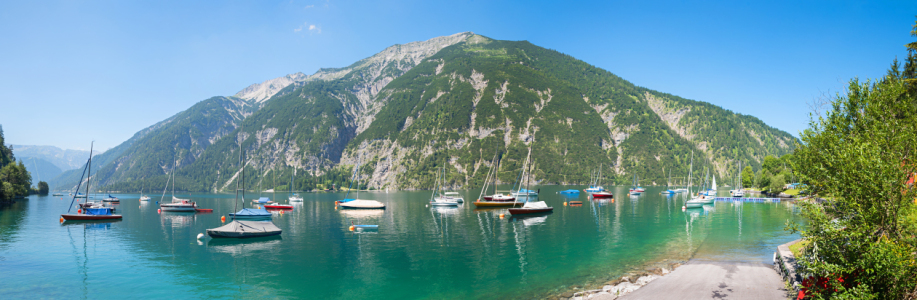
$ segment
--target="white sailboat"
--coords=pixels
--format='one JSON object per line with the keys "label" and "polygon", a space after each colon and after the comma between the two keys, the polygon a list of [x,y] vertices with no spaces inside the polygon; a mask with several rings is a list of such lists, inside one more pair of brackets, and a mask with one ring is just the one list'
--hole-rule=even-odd
{"label": "white sailboat", "polygon": [[[437,190],[436,186],[434,187],[434,191],[431,197],[430,206],[458,206],[459,203],[450,197],[445,196],[442,192],[444,180],[445,169],[442,169],[442,177],[438,174],[437,176],[436,185],[438,185],[440,194],[439,196],[436,196]],[[443,180],[440,180],[441,177]]]}
{"label": "white sailboat", "polygon": [[[290,197],[288,198],[289,202],[302,202],[303,200],[303,198],[297,194],[295,193]],[[291,192],[292,194],[293,192],[293,184],[296,173],[296,171],[294,168],[294,172],[291,178],[290,188]]]}
{"label": "white sailboat", "polygon": [[177,212],[195,212],[197,207],[196,204],[188,199],[179,198],[174,196],[174,181],[175,167],[173,164],[173,168],[170,173],[171,177],[172,186],[171,190],[172,196],[172,203],[164,203],[161,198],[160,204],[160,208],[162,211]]}

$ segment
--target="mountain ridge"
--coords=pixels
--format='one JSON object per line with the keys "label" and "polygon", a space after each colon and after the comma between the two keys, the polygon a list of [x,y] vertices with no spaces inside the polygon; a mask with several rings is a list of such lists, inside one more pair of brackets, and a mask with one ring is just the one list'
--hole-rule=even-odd
{"label": "mountain ridge", "polygon": [[[248,86],[232,97],[215,97],[201,102],[218,102],[222,105],[249,105],[242,114],[229,112],[220,119],[210,119],[223,129],[188,132],[188,136],[200,135],[196,146],[177,142],[184,131],[172,130],[170,138],[142,141],[129,139],[160,151],[107,153],[114,157],[101,166],[98,183],[132,189],[138,181],[164,182],[170,163],[176,166],[176,184],[189,191],[222,191],[237,179],[239,143],[246,153],[245,165],[258,175],[247,177],[247,186],[276,169],[281,182],[288,182],[294,168],[311,175],[298,177],[298,189],[342,183],[339,178],[355,165],[363,165],[362,180],[373,188],[419,189],[431,187],[434,169],[446,167],[449,184],[459,187],[480,184],[494,154],[501,151],[506,159],[498,179],[512,183],[527,148],[532,146],[536,161],[534,174],[541,183],[585,183],[600,165],[606,170],[608,183],[626,183],[634,173],[656,184],[667,177],[661,171],[685,175],[692,150],[700,152],[694,167],[710,166],[715,176],[726,177],[735,173],[735,161],[758,167],[764,156],[791,152],[795,138],[750,116],[737,114],[713,105],[639,87],[607,71],[561,53],[528,43],[496,40],[467,32],[394,46],[344,68],[322,69],[311,75],[295,73]],[[188,113],[183,122],[192,124],[207,120]],[[136,164],[154,164],[160,167],[131,172]],[[180,159],[168,160],[168,153]],[[149,132],[165,130],[150,127]]]}

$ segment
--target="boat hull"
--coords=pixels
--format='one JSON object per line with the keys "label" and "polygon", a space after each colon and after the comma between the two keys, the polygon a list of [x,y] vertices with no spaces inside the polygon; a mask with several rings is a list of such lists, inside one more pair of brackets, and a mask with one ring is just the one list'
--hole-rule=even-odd
{"label": "boat hull", "polygon": [[168,212],[195,212],[198,210],[194,207],[180,207],[172,206],[162,205],[160,209],[163,211]]}
{"label": "boat hull", "polygon": [[600,192],[598,193],[593,193],[592,196],[594,198],[614,198],[613,194],[605,192]]}
{"label": "boat hull", "polygon": [[508,201],[475,201],[477,202],[473,202],[475,206],[480,207],[504,207],[511,206],[524,205],[524,203],[522,202]]}
{"label": "boat hull", "polygon": [[290,205],[264,205],[263,207],[266,209],[273,209],[292,210],[294,206]]}
{"label": "boat hull", "polygon": [[214,231],[208,228],[207,232],[210,237],[215,238],[249,238],[266,237],[279,235],[283,232],[280,231],[274,232],[250,232],[240,233],[236,232]]}
{"label": "boat hull", "polygon": [[84,221],[107,220],[118,220],[122,219],[122,215],[98,215],[76,214],[62,214],[61,217],[69,221],[80,220]]}
{"label": "boat hull", "polygon": [[544,213],[553,211],[553,207],[550,207],[546,208],[529,209],[523,208],[514,208],[508,209],[509,213],[512,215],[531,214],[540,213]]}

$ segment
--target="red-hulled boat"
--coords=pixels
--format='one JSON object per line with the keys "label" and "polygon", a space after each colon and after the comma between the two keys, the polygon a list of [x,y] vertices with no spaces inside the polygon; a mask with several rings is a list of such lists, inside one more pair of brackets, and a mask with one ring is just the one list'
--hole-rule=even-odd
{"label": "red-hulled boat", "polygon": [[278,209],[291,210],[293,209],[293,205],[289,204],[268,204],[262,206],[266,209]]}
{"label": "red-hulled boat", "polygon": [[62,218],[69,221],[80,220],[118,220],[122,219],[122,215],[102,215],[80,214],[61,214]]}
{"label": "red-hulled boat", "polygon": [[614,198],[613,194],[607,191],[604,191],[600,192],[596,192],[591,194],[592,197],[595,198]]}

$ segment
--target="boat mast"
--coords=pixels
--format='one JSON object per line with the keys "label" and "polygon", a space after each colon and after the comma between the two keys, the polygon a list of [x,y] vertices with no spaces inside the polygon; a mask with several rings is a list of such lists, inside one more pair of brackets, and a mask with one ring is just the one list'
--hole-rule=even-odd
{"label": "boat mast", "polygon": [[[90,194],[91,171],[91,160],[92,156],[90,152],[88,169],[87,176],[87,191],[86,195],[87,199],[85,202],[89,202],[88,198]],[[94,140],[91,144],[91,149],[94,142]]]}

